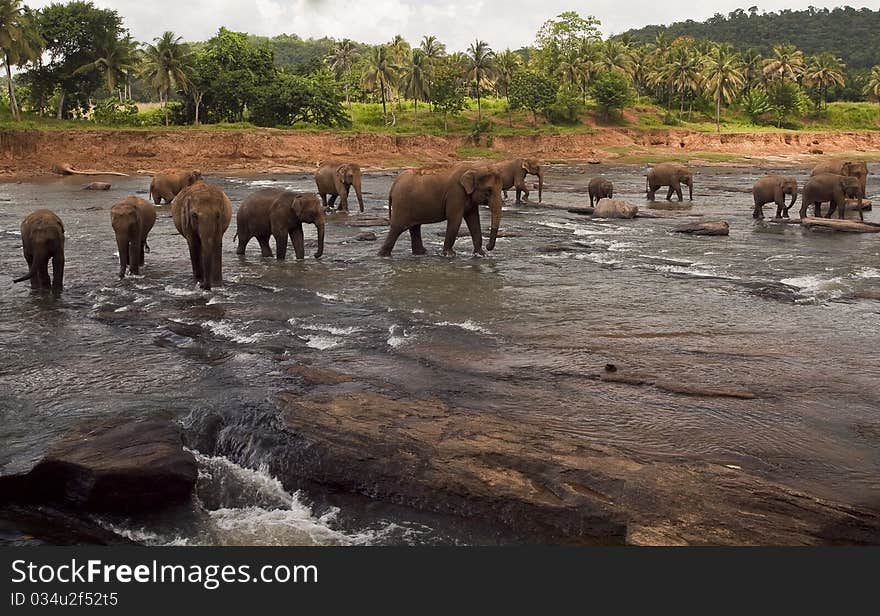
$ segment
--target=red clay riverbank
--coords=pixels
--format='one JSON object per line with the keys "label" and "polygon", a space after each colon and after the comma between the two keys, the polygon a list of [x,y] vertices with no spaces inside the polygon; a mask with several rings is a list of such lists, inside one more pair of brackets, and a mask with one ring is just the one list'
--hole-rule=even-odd
{"label": "red clay riverbank", "polygon": [[[235,131],[201,130],[0,130],[0,177],[10,178],[49,174],[54,163],[65,162],[79,169],[98,168],[132,173],[139,169],[158,169],[176,166],[195,167],[207,172],[290,172],[313,169],[318,161],[336,157],[352,158],[369,168],[403,167],[432,162],[457,161],[459,148],[468,145],[463,136],[399,136],[372,134],[309,133],[266,129]],[[623,128],[601,128],[591,133],[547,135],[495,136],[491,149],[502,155],[533,155],[549,161],[582,161],[594,159],[609,163],[622,157],[694,155],[695,160],[705,153],[747,157],[790,159],[794,161],[813,156],[880,151],[880,132],[782,132],[719,134],[667,129],[642,130]]]}

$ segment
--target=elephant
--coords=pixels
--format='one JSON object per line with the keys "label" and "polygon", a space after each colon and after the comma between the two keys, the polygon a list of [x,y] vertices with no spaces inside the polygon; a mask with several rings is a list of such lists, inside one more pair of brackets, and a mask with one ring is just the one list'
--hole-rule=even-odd
{"label": "elephant", "polygon": [[594,198],[596,203],[603,198],[613,198],[613,183],[603,177],[597,177],[591,179],[588,186],[588,190],[590,199],[590,206],[594,206]]}
{"label": "elephant", "polygon": [[693,202],[693,177],[691,172],[686,166],[675,163],[662,163],[648,169],[646,180],[646,191],[648,200],[654,201],[656,191],[663,186],[669,186],[666,200],[670,202],[673,192],[677,194],[679,202],[683,201],[681,183],[689,186],[689,200]]}
{"label": "elephant", "polygon": [[[50,210],[40,209],[28,215],[23,221],[20,227],[24,254],[29,270],[27,274],[15,279],[14,283],[30,280],[32,290],[51,290],[58,293],[62,290],[65,261],[64,250],[65,241],[63,224],[60,218]],[[52,260],[53,275],[51,281],[48,272],[48,261]]]}
{"label": "elephant", "polygon": [[170,204],[177,194],[186,187],[194,184],[202,179],[202,173],[197,170],[167,169],[157,173],[153,178],[150,187],[150,197],[156,205],[159,205],[163,199],[166,204]]}
{"label": "elephant", "polygon": [[256,191],[244,200],[237,213],[237,230],[236,237],[238,241],[237,255],[245,254],[246,245],[252,237],[256,237],[260,245],[262,257],[273,257],[269,241],[269,237],[275,236],[279,259],[285,259],[287,238],[290,233],[298,259],[304,258],[304,244],[302,240],[302,222],[314,223],[318,231],[319,246],[315,257],[319,259],[323,255],[325,219],[322,205],[317,196],[287,191],[279,188],[267,188]]}
{"label": "elephant", "polygon": [[147,237],[156,222],[156,212],[154,206],[141,198],[130,196],[116,204],[110,210],[111,223],[115,233],[120,263],[119,279],[125,278],[126,268],[130,269],[131,274],[138,275],[144,263],[144,254],[151,252],[147,243]]}
{"label": "elephant", "polygon": [[[767,203],[773,203],[777,204],[776,218],[789,218],[788,212],[795,204],[798,194],[798,184],[796,179],[788,176],[768,175],[756,181],[752,190],[754,201],[753,219],[764,219],[763,206]],[[791,202],[786,207],[785,200],[785,195],[791,195]]]}
{"label": "elephant", "polygon": [[542,202],[542,195],[544,179],[544,172],[541,163],[536,159],[525,159],[519,158],[492,164],[489,166],[501,176],[503,193],[506,200],[508,188],[516,187],[516,203],[520,203],[522,193],[528,201],[529,191],[525,183],[525,177],[529,174],[536,175],[538,179],[538,187],[539,203]]}
{"label": "elephant", "polygon": [[350,189],[354,186],[359,205],[359,212],[364,211],[361,183],[361,169],[357,164],[337,161],[326,161],[315,171],[315,180],[324,208],[328,207],[327,195],[331,196],[328,205],[332,208],[338,195],[340,198],[339,211],[348,211],[348,197]]}
{"label": "elephant", "polygon": [[[831,218],[835,210],[839,211],[839,218],[845,218],[846,198],[857,198],[860,206],[862,201],[861,196],[861,186],[858,178],[828,173],[823,173],[812,176],[805,185],[802,192],[802,202],[800,210],[801,220],[806,217],[807,209],[810,204],[814,204],[814,216],[818,218],[821,214],[821,203],[830,201],[830,208],[827,217]],[[860,219],[864,219],[863,214],[859,208]]]}
{"label": "elephant", "polygon": [[860,198],[866,198],[866,186],[868,171],[867,164],[863,161],[835,160],[821,163],[812,169],[811,176],[815,176],[822,173],[829,173],[857,178],[860,186]]}
{"label": "elephant", "polygon": [[485,249],[492,251],[495,245],[502,213],[502,179],[495,167],[484,165],[460,165],[452,167],[442,167],[407,171],[399,175],[392,185],[389,196],[390,229],[378,256],[389,256],[399,236],[409,229],[413,254],[419,255],[427,253],[422,241],[420,225],[447,221],[443,251],[444,256],[455,255],[453,248],[462,220],[466,222],[473,241],[474,254],[484,255],[478,205],[487,204],[491,212],[490,237]]}
{"label": "elephant", "polygon": [[171,204],[173,221],[178,231],[187,241],[194,277],[199,281],[202,288],[209,291],[213,285],[222,285],[222,238],[231,221],[232,215],[231,202],[222,190],[203,181],[199,181],[186,187],[174,198]]}

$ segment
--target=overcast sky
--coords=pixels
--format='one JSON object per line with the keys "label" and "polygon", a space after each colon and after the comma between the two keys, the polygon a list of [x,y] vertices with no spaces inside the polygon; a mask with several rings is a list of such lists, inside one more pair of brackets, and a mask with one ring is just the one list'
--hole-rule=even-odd
{"label": "overcast sky", "polygon": [[[716,13],[726,14],[736,9],[756,5],[763,11],[847,5],[880,9],[880,0],[823,2],[819,0],[666,0],[598,0],[577,2],[570,0],[93,0],[96,5],[117,10],[123,16],[126,25],[137,40],[150,41],[168,28],[188,40],[206,40],[221,26],[260,35],[297,34],[303,38],[329,36],[337,39],[346,38],[374,44],[386,41],[399,33],[411,42],[418,42],[424,34],[434,34],[453,51],[465,49],[475,38],[484,39],[497,50],[507,47],[516,48],[533,43],[535,34],[545,20],[570,9],[584,15],[593,14],[601,21],[604,34],[616,34],[633,27],[691,19],[702,20]],[[24,0],[34,8],[49,4],[52,0]]]}

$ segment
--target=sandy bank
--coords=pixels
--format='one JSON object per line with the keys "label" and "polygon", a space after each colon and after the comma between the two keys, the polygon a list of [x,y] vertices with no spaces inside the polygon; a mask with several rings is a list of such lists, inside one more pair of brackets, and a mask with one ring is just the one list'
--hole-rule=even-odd
{"label": "sandy bank", "polygon": [[[307,133],[266,129],[241,131],[197,130],[0,130],[0,177],[10,178],[49,174],[53,164],[62,161],[76,168],[100,168],[128,172],[177,166],[193,166],[208,172],[292,172],[313,169],[318,161],[336,157],[352,158],[369,168],[404,167],[423,163],[457,161],[459,148],[468,145],[464,136],[399,136],[372,134]],[[626,156],[670,156],[714,154],[748,157],[789,159],[793,162],[804,158],[847,153],[870,153],[880,150],[880,132],[783,132],[718,134],[666,129],[642,130],[623,128],[603,128],[587,134],[495,136],[491,149],[502,155],[534,155],[549,161],[582,161],[594,159],[609,163]]]}

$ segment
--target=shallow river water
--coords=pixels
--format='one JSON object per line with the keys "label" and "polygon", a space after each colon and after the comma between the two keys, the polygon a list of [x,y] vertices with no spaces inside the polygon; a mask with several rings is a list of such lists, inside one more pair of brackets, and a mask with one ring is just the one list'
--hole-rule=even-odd
{"label": "shallow river water", "polygon": [[[880,292],[880,238],[876,235],[808,233],[798,227],[752,223],[750,188],[755,179],[773,169],[698,167],[692,210],[651,212],[664,218],[624,221],[594,220],[564,211],[506,204],[501,228],[515,237],[502,237],[488,258],[471,258],[469,237],[459,238],[457,258],[439,257],[444,224],[422,230],[429,256],[412,257],[407,235],[401,237],[391,260],[375,256],[386,228],[355,227],[336,214],[329,220],[324,258],[301,261],[261,259],[254,239],[244,259],[234,255],[234,220],[224,240],[224,287],[205,293],[194,287],[185,245],[164,207],[150,236],[144,275],[120,280],[109,208],[132,192],[145,197],[149,177],[115,178],[111,192],[82,191],[88,179],[68,178],[0,185],[0,467],[5,473],[25,466],[76,420],[110,413],[188,419],[208,409],[233,408],[252,413],[270,412],[272,395],[291,381],[281,365],[296,358],[389,382],[402,390],[504,415],[541,418],[548,438],[561,433],[612,446],[644,459],[697,460],[729,464],[821,497],[880,509],[880,302],[867,292]],[[356,498],[328,500],[316,493],[289,493],[255,461],[199,455],[201,500],[206,514],[194,520],[161,520],[131,528],[115,521],[117,529],[150,543],[421,543],[507,540],[481,530]],[[23,216],[40,206],[55,210],[66,223],[65,293],[58,299],[32,294],[26,284],[12,285],[11,279],[25,271],[18,228]],[[601,172],[615,183],[616,196],[644,206],[644,168],[603,166],[584,169],[560,166],[549,171],[543,200],[554,205],[585,206],[588,177]],[[691,396],[583,379],[608,364],[696,387],[747,390],[757,394],[753,400]],[[313,191],[310,174],[254,178],[213,176],[237,206],[249,192],[268,185]],[[729,220],[730,237],[694,237],[670,233],[671,228],[696,216]],[[382,216],[393,174],[365,174],[367,214]],[[380,242],[354,241],[357,234],[373,230]],[[879,169],[871,168],[869,197]]]}

